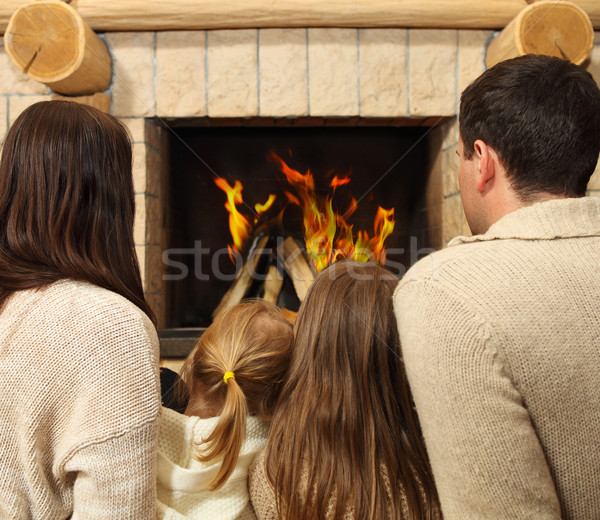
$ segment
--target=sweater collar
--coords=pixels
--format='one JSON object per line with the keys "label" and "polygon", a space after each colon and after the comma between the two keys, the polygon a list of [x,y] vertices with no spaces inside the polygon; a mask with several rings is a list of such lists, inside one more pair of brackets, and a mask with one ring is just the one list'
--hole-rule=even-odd
{"label": "sweater collar", "polygon": [[485,234],[470,237],[458,236],[447,245],[452,246],[466,243],[504,239],[545,240],[560,238],[569,238],[589,236],[600,236],[600,198],[594,197],[555,199],[533,204],[514,211],[506,215],[491,226]]}

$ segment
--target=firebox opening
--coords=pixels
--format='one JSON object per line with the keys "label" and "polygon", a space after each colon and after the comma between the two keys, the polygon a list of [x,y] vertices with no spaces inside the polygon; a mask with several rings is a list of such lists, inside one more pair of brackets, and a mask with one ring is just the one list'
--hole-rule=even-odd
{"label": "firebox opening", "polygon": [[[364,230],[371,237],[374,232],[374,218],[379,208],[394,209],[394,229],[385,241],[385,264],[399,276],[414,260],[414,249],[429,247],[419,211],[425,196],[431,153],[428,127],[329,126],[311,127],[228,127],[215,125],[207,126],[207,120],[199,120],[196,125],[188,120],[179,125],[172,121],[168,130],[169,170],[166,176],[165,211],[166,249],[163,260],[167,328],[207,327],[211,322],[213,313],[230,287],[261,232],[260,225],[266,222],[271,246],[291,236],[299,245],[304,246],[303,215],[298,206],[290,202],[293,192],[274,154],[291,168],[302,174],[310,171],[314,177],[316,193],[322,197],[331,197],[334,210],[346,215],[355,198],[355,210],[347,220],[353,231]],[[249,235],[233,262],[228,247],[233,244],[226,192],[215,183],[216,178],[223,178],[231,188],[240,182],[242,202],[235,207],[250,224]],[[283,285],[276,303],[295,312],[300,302],[289,276],[283,272]],[[274,194],[275,201],[269,213],[257,217],[255,205],[264,203]],[[331,182],[334,177],[351,180],[332,191]],[[260,284],[253,283],[246,296],[260,296]],[[260,263],[271,261],[261,256],[256,271],[261,271]],[[274,224],[278,211],[283,211],[281,220]]]}

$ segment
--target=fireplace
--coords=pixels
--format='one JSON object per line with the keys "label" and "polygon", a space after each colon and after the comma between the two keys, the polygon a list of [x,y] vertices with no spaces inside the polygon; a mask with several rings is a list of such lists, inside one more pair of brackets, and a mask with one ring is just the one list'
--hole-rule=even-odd
{"label": "fireplace", "polygon": [[[282,137],[287,130],[319,135],[335,127],[344,132],[413,133],[413,143],[423,137],[419,167],[412,168],[417,188],[410,188],[409,202],[394,209],[410,208],[408,215],[402,215],[388,247],[410,251],[404,258],[388,258],[404,267],[428,249],[440,249],[452,236],[468,231],[462,213],[456,178],[456,111],[458,91],[483,70],[484,45],[491,33],[487,31],[376,29],[263,29],[241,30],[106,34],[106,39],[113,52],[116,79],[112,88],[114,112],[121,115],[134,113],[140,116],[122,118],[132,129],[137,143],[136,169],[138,192],[138,219],[135,236],[143,268],[146,294],[158,315],[160,329],[203,326],[207,321],[207,310],[176,310],[175,287],[165,275],[174,274],[162,260],[165,250],[193,248],[194,238],[176,237],[171,210],[170,157],[184,153],[173,149],[173,132],[186,133],[215,131],[232,136],[243,131],[269,132]],[[215,211],[223,226],[227,221],[224,194],[210,183]],[[254,205],[266,194],[252,194],[251,180],[240,179],[244,185],[244,200]],[[267,160],[267,148],[250,160],[273,173],[273,164]],[[308,167],[321,175],[321,166],[308,158],[293,165],[302,172]],[[353,174],[352,193],[361,196],[361,174]],[[232,183],[237,179],[225,164],[218,173]],[[326,167],[344,175],[350,164],[331,164]],[[226,289],[226,282],[212,296],[212,307]],[[223,254],[221,270],[234,269]],[[280,155],[287,159],[288,145],[281,145]],[[192,259],[173,256],[173,260],[185,263]],[[198,232],[203,247],[207,234]],[[413,237],[413,246],[400,243]],[[226,229],[222,240],[230,239]],[[381,206],[392,206],[384,199]]]}
{"label": "fireplace", "polygon": [[[363,126],[358,121],[334,126],[298,126],[290,119],[286,125],[221,126],[221,121],[205,119],[173,121],[167,126],[160,120],[153,121],[167,134],[161,154],[168,157],[168,171],[162,175],[165,190],[164,231],[166,247],[163,253],[166,328],[203,327],[210,325],[215,312],[245,297],[262,297],[265,273],[274,262],[282,285],[270,283],[273,302],[293,311],[297,310],[301,296],[294,289],[293,272],[287,273],[281,250],[284,240],[295,242],[306,264],[315,274],[334,259],[347,256],[380,261],[400,276],[417,256],[435,250],[428,223],[417,210],[424,203],[432,154],[430,148],[435,128],[428,126]],[[235,301],[228,292],[261,239],[265,248],[243,293],[238,287]],[[306,192],[306,180],[314,182],[314,190]]]}

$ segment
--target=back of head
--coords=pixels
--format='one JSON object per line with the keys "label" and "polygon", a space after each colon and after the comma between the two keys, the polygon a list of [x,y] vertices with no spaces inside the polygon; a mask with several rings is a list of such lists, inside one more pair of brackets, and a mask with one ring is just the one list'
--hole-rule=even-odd
{"label": "back of head", "polygon": [[263,300],[255,300],[236,305],[219,316],[200,338],[194,350],[188,357],[181,372],[182,377],[192,393],[201,391],[209,402],[215,404],[219,414],[219,421],[214,431],[199,448],[198,460],[209,461],[223,455],[223,461],[219,473],[211,484],[211,489],[217,489],[225,483],[235,468],[246,430],[246,419],[249,413],[265,420],[270,420],[274,410],[289,363],[292,341],[292,327],[276,306]]}
{"label": "back of head", "polygon": [[461,98],[460,113],[460,131],[467,159],[471,157],[475,140],[481,139],[498,153],[513,188],[522,201],[532,200],[540,193],[562,196],[584,196],[588,182],[596,166],[600,149],[600,90],[591,75],[582,68],[568,61],[542,55],[528,55],[500,62],[485,72],[463,91]]}
{"label": "back of head", "polygon": [[[422,500],[424,487],[429,492],[431,480],[400,354],[398,333],[392,306],[392,294],[399,279],[379,265],[340,261],[327,268],[316,278],[300,308],[295,325],[294,349],[290,366],[274,418],[266,452],[267,475],[275,489],[281,516],[287,519],[343,518],[349,506],[353,508],[355,519],[399,518],[402,508],[399,488],[403,488],[410,510],[419,517],[427,518]],[[415,474],[421,481],[422,488],[415,480]],[[336,503],[329,503],[333,495]]]}
{"label": "back of head", "polygon": [[88,106],[68,101],[45,101],[29,106],[11,126],[4,143],[0,167],[0,305],[15,290],[39,287],[62,278],[83,280],[119,293],[132,301],[152,317],[152,313],[144,299],[133,239],[134,204],[131,142],[126,128],[114,117]]}

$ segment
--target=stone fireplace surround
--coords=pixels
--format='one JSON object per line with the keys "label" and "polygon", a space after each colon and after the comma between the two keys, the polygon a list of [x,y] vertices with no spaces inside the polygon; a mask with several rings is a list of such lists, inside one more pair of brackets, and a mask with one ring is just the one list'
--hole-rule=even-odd
{"label": "stone fireplace surround", "polygon": [[[477,30],[309,28],[305,29],[258,29],[101,33],[113,59],[113,81],[106,93],[111,97],[111,113],[119,118],[130,128],[134,142],[134,177],[136,196],[135,240],[147,297],[158,317],[160,327],[165,315],[162,254],[165,247],[164,218],[164,196],[161,179],[166,165],[163,149],[166,130],[155,122],[157,118],[168,123],[172,118],[203,118],[206,123],[225,125],[423,125],[431,128],[433,154],[426,199],[421,210],[425,216],[430,246],[440,248],[456,235],[469,233],[462,211],[457,179],[456,145],[458,139],[456,118],[460,91],[484,70],[485,47],[494,32]],[[49,89],[24,75],[13,65],[2,44],[0,51],[0,134],[4,136],[9,125],[26,107],[38,101],[52,98]],[[587,68],[600,83],[600,32],[596,32],[595,45]],[[589,185],[589,194],[600,196],[600,168]]]}

